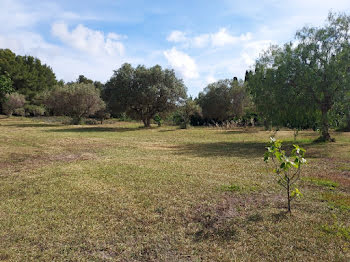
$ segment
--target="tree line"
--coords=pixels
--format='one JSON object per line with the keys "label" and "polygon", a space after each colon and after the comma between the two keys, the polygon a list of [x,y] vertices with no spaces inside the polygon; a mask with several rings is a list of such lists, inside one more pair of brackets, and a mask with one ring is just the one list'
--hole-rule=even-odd
{"label": "tree line", "polygon": [[330,141],[329,127],[335,127],[350,130],[350,45],[349,41],[350,15],[330,13],[324,27],[304,27],[296,33],[296,41],[287,43],[281,46],[272,46],[257,59],[253,69],[246,71],[245,80],[235,78],[222,80],[210,84],[194,99],[187,96],[187,90],[182,80],[177,78],[173,70],[165,69],[158,65],[148,68],[141,65],[135,67],[126,63],[116,70],[106,84],[91,80],[81,74],[75,82],[57,81],[52,69],[33,56],[19,56],[7,49],[0,49],[0,100],[2,112],[7,114],[28,115],[66,115],[72,117],[74,123],[80,123],[84,117],[94,117],[102,121],[110,116],[124,116],[142,121],[145,127],[150,127],[152,120],[160,125],[163,119],[170,119],[183,127],[190,125],[221,125],[229,122],[238,125],[263,125],[267,128],[287,127],[297,130],[311,128],[320,130],[321,140]]}

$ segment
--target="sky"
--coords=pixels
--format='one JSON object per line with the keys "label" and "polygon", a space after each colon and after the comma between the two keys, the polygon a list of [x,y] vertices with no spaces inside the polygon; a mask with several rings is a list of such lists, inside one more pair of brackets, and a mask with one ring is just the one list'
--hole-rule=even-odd
{"label": "sky", "polygon": [[0,48],[8,48],[20,55],[31,55],[37,57],[52,68],[58,80],[72,81],[82,74],[91,79],[106,82],[123,63],[130,63],[134,66],[141,64],[149,67],[158,64],[165,68],[174,69],[178,77],[183,79],[190,95],[197,96],[208,84],[221,79],[237,77],[244,78],[245,71],[251,68],[261,52],[272,44],[283,44],[293,40],[296,31],[304,26],[323,26],[329,11],[350,13],[350,0],[259,0],[242,1],[228,0],[171,0],[101,0],[97,1],[63,0],[59,1],[39,0],[0,0]]}

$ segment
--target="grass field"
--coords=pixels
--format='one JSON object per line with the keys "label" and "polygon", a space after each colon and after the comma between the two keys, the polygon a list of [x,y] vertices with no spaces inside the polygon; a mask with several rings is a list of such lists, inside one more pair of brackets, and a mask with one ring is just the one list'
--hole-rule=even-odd
{"label": "grass field", "polygon": [[[305,196],[293,203],[291,216],[285,214],[285,200],[283,192],[266,170],[262,157],[271,132],[256,128],[227,130],[211,128],[194,128],[183,130],[168,126],[149,129],[139,128],[140,123],[118,123],[93,126],[70,126],[19,118],[1,118],[0,126],[0,260],[9,261],[350,261],[350,133],[331,133],[336,139],[336,143],[316,144],[312,142],[319,134],[309,131],[300,132],[297,142],[307,150],[306,157],[308,163],[303,170],[299,188]],[[287,145],[292,146],[293,131],[278,131],[276,137],[285,140]]]}

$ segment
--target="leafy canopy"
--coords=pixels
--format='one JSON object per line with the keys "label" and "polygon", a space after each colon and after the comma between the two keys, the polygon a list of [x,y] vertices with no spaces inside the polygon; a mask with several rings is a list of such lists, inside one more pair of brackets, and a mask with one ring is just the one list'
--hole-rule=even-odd
{"label": "leafy canopy", "polygon": [[296,33],[297,43],[289,43],[281,47],[272,47],[256,61],[255,70],[248,75],[249,86],[255,103],[266,119],[278,124],[294,127],[307,127],[317,119],[322,131],[322,140],[331,140],[329,133],[329,123],[328,114],[336,102],[346,92],[350,90],[349,72],[350,58],[350,45],[349,41],[350,31],[350,17],[344,14],[337,14],[330,13],[326,25],[320,28],[312,27],[305,27]]}
{"label": "leafy canopy", "polygon": [[150,120],[157,114],[165,114],[175,109],[177,104],[186,98],[186,88],[181,80],[176,78],[174,70],[162,69],[159,65],[149,68],[140,65],[134,68],[129,64],[124,64],[120,69],[116,70],[111,78],[105,85],[104,96],[107,101],[109,107],[114,114],[118,114],[126,112],[128,116],[137,119],[142,120],[146,127],[150,127]]}

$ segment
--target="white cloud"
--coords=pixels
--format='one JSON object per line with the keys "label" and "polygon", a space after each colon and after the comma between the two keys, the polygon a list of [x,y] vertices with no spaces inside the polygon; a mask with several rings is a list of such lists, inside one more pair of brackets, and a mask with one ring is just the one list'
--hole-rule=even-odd
{"label": "white cloud", "polygon": [[177,31],[172,31],[170,35],[167,38],[168,41],[171,42],[179,43],[180,42],[186,42],[187,40],[186,34],[184,32],[176,30]]}
{"label": "white cloud", "polygon": [[62,22],[54,23],[52,27],[52,34],[60,39],[64,43],[78,50],[83,51],[91,55],[96,55],[94,56],[103,55],[113,56],[116,55],[124,55],[124,45],[120,42],[114,40],[119,37],[117,34],[111,33],[105,36],[103,32],[99,31],[92,30],[80,24],[74,29],[70,32],[67,25]]}
{"label": "white cloud", "polygon": [[217,81],[215,77],[213,75],[209,75],[208,77],[207,75],[206,82],[208,84],[209,84],[213,83]]}
{"label": "white cloud", "polygon": [[186,79],[194,79],[199,77],[198,69],[195,60],[185,53],[178,51],[174,46],[172,49],[164,51],[164,55],[168,61],[168,63]]}
{"label": "white cloud", "polygon": [[171,32],[167,38],[168,42],[181,43],[186,47],[203,48],[211,44],[212,47],[221,47],[238,44],[238,43],[248,41],[252,39],[252,34],[249,32],[245,34],[238,36],[233,35],[228,32],[227,28],[220,28],[218,32],[210,34],[203,34],[191,37],[188,37],[186,33],[178,30]]}
{"label": "white cloud", "polygon": [[207,46],[208,42],[209,44],[210,39],[210,35],[208,34],[201,34],[203,35],[195,36],[192,40],[193,46],[198,48],[202,48],[206,46]]}
{"label": "white cloud", "polygon": [[236,44],[241,40],[243,41],[248,39],[247,38],[246,36],[235,37],[228,33],[226,28],[222,28],[216,33],[211,35],[211,37],[212,45],[216,47],[221,47],[223,46]]}

